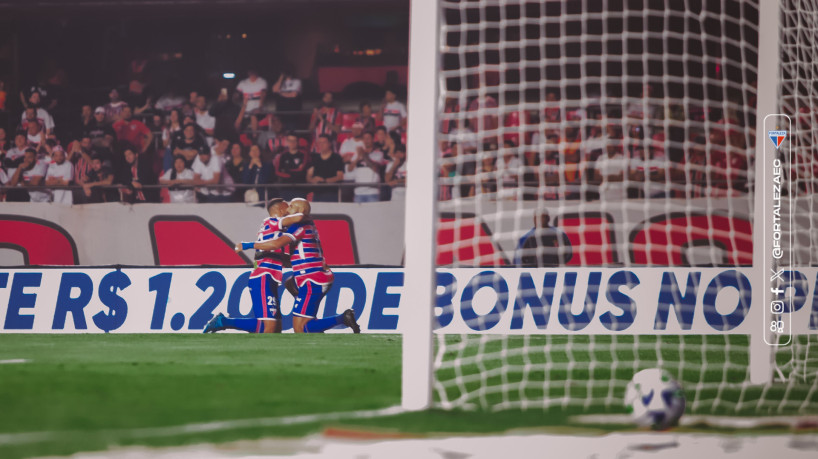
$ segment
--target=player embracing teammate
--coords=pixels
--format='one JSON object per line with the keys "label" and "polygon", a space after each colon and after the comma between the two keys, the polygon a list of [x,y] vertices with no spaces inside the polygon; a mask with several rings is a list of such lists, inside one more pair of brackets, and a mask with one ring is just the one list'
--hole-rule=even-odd
{"label": "player embracing teammate", "polygon": [[[251,274],[249,283],[253,302],[254,319],[229,318],[220,313],[205,326],[204,333],[213,332],[228,328],[244,330],[253,333],[281,332],[280,313],[277,302],[277,289],[283,282],[295,296],[293,311],[293,328],[296,333],[321,333],[331,328],[342,325],[349,327],[356,333],[360,332],[353,310],[349,309],[340,314],[319,319],[316,318],[320,302],[332,286],[334,275],[326,265],[317,228],[309,216],[311,209],[309,202],[297,197],[288,206],[284,200],[272,200],[268,206],[270,217],[264,221],[256,242],[243,242],[235,246],[237,251],[253,248],[257,250],[257,260],[261,253],[258,267]],[[285,250],[289,250],[289,257],[292,268],[292,273],[283,274],[282,257],[286,257]]]}

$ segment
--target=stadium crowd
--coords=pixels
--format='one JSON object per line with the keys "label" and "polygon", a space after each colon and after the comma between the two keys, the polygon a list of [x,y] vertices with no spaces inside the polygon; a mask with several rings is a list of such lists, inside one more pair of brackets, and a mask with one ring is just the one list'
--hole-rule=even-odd
{"label": "stadium crowd", "polygon": [[[406,175],[406,108],[393,88],[387,88],[379,107],[363,101],[352,109],[342,110],[328,91],[317,101],[302,101],[302,81],[284,72],[271,84],[253,70],[232,90],[224,88],[210,100],[195,90],[182,95],[170,91],[153,100],[140,80],[132,78],[126,89],[111,88],[106,105],[84,105],[58,125],[50,112],[60,101],[46,85],[33,85],[19,95],[25,109],[11,130],[0,126],[0,198],[9,201],[55,202],[73,204],[100,202],[255,202],[274,196],[325,201],[368,202],[403,198]],[[540,109],[505,112],[498,108],[498,95],[485,91],[469,100],[447,99],[440,115],[440,200],[486,194],[495,199],[611,199],[718,196],[747,191],[748,161],[745,148],[753,142],[752,123],[734,102],[719,111],[693,105],[668,104],[647,84],[638,98],[621,98],[622,103],[605,106],[576,100],[562,100],[558,91],[548,91]],[[308,120],[302,114],[305,105],[314,105]]]}
{"label": "stadium crowd", "polygon": [[[0,200],[75,204],[105,202],[256,202],[272,196],[303,197],[316,201],[344,201],[367,202],[402,198],[406,175],[405,127],[407,114],[405,104],[397,99],[397,89],[386,88],[383,102],[377,107],[363,101],[353,110],[341,111],[330,92],[324,93],[304,124],[301,80],[284,73],[271,85],[255,71],[251,71],[233,90],[224,87],[212,100],[194,90],[183,96],[170,91],[154,100],[138,78],[130,81],[126,90],[111,88],[106,105],[84,105],[58,125],[50,112],[60,102],[49,86],[36,84],[19,94],[25,109],[21,116],[0,127]],[[0,111],[5,110],[5,94],[1,86]],[[339,187],[340,182],[350,182],[350,186]]]}
{"label": "stadium crowd", "polygon": [[651,85],[646,85],[638,97],[612,98],[604,107],[597,101],[561,100],[558,91],[548,91],[540,110],[498,111],[497,95],[488,93],[470,101],[465,111],[455,97],[446,99],[441,118],[441,138],[440,199],[445,200],[482,194],[501,199],[580,199],[592,201],[604,196],[609,200],[648,198],[679,198],[714,197],[747,192],[748,167],[747,146],[754,143],[754,120],[737,108],[745,104],[731,102],[717,108],[708,108],[700,103],[670,103],[655,94]]}

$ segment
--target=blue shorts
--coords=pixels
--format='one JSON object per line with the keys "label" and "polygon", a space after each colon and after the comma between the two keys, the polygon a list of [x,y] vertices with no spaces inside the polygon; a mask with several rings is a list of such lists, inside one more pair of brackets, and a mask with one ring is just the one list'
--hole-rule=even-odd
{"label": "blue shorts", "polygon": [[267,318],[278,318],[278,285],[273,279],[272,274],[265,274],[258,277],[250,278],[248,282],[252,299],[254,318],[258,319]]}
{"label": "blue shorts", "polygon": [[321,300],[331,288],[332,284],[321,285],[308,280],[298,287],[299,294],[295,301],[292,312],[293,316],[314,318],[317,314]]}

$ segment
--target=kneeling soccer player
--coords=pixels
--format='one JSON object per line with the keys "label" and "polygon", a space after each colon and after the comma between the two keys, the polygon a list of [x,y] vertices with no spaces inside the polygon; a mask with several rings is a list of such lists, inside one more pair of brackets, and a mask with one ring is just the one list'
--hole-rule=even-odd
{"label": "kneeling soccer player", "polygon": [[292,200],[288,209],[288,216],[303,215],[301,222],[290,225],[280,238],[254,244],[254,248],[264,250],[278,250],[289,243],[293,277],[298,292],[293,309],[293,328],[296,333],[320,333],[340,325],[350,327],[354,333],[360,333],[360,328],[355,319],[354,311],[349,309],[338,315],[316,319],[316,315],[321,301],[332,286],[334,275],[326,265],[317,228],[313,221],[309,219],[310,203],[303,199],[297,198]]}
{"label": "kneeling soccer player", "polygon": [[[237,318],[227,317],[220,313],[208,322],[205,327],[203,333],[212,333],[226,329],[233,329],[242,330],[252,333],[275,333],[281,331],[280,315],[277,302],[279,286],[282,282],[283,262],[288,255],[283,248],[273,251],[265,251],[257,250],[255,256],[258,265],[251,273],[248,283],[253,304],[253,318]],[[283,199],[277,198],[268,202],[268,209],[269,217],[264,220],[257,234],[257,242],[269,241],[281,236],[283,229],[288,225],[302,221],[303,215],[286,215],[288,204]],[[242,250],[242,245],[248,247],[254,243],[242,243],[235,246],[236,251]]]}

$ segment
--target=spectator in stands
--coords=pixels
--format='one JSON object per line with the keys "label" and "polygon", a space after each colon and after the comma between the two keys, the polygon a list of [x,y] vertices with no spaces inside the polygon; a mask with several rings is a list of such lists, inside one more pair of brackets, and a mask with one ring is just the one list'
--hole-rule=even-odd
{"label": "spectator in stands", "polygon": [[[45,185],[50,186],[68,186],[73,180],[73,173],[74,171],[73,164],[66,160],[66,154],[62,147],[58,145],[52,149],[52,161],[48,166],[45,178]],[[70,205],[73,203],[72,190],[61,189],[52,191],[53,202],[59,204]]]}
{"label": "spectator in stands", "polygon": [[[176,136],[183,137],[182,128],[182,115],[180,109],[172,109],[168,115],[168,120],[162,131],[162,143],[165,148],[170,148],[173,141]],[[172,165],[172,159],[167,162]],[[170,169],[170,166],[164,169],[166,170]]]}
{"label": "spectator in stands", "polygon": [[[481,94],[475,98],[469,103],[468,110],[470,114],[468,122],[470,129],[474,132],[478,134],[478,141],[485,143],[497,143],[496,132],[499,125],[499,117],[494,110],[493,114],[489,112],[498,107],[497,98],[490,94]],[[479,116],[478,111],[485,111],[484,116]]]}
{"label": "spectator in stands", "polygon": [[182,105],[185,103],[185,99],[180,95],[177,92],[172,86],[168,92],[160,97],[157,101],[154,107],[157,111],[158,110],[165,112],[169,111],[173,109],[181,109]]}
{"label": "spectator in stands", "polygon": [[387,159],[391,160],[393,156],[396,146],[396,142],[391,136],[387,134],[387,130],[385,126],[380,126],[375,130],[374,145],[375,148],[382,151]]}
{"label": "spectator in stands", "polygon": [[201,127],[205,134],[205,139],[211,147],[213,143],[213,137],[215,129],[215,118],[208,113],[205,96],[197,96],[196,103],[194,110],[194,113],[197,125]]}
{"label": "spectator in stands", "polygon": [[139,154],[143,154],[147,152],[153,141],[153,134],[143,122],[132,118],[132,110],[130,106],[123,104],[119,120],[114,123],[113,128],[116,134],[118,142],[125,142],[131,146]]}
{"label": "spectator in stands", "polygon": [[105,121],[110,124],[112,124],[121,119],[122,112],[127,105],[127,103],[120,99],[119,91],[114,87],[109,93],[109,102],[104,106],[105,114]]}
{"label": "spectator in stands", "polygon": [[18,187],[22,189],[9,190],[6,200],[10,202],[47,202],[50,196],[46,193],[39,191],[29,191],[24,188],[41,186],[47,171],[47,163],[41,162],[37,160],[37,151],[32,148],[26,148],[23,159],[15,171],[8,183],[8,187]]}
{"label": "spectator in stands", "polygon": [[194,184],[194,172],[185,166],[187,160],[182,156],[175,156],[173,164],[173,168],[166,171],[159,180],[160,184],[165,185],[169,185],[168,190],[171,203],[196,203],[194,191],[190,186]]}
{"label": "spectator in stands", "polygon": [[[347,170],[346,175],[351,176],[353,181],[358,184],[364,184],[381,183],[381,179],[385,163],[385,159],[382,151],[375,149],[372,132],[364,132],[363,137],[364,147],[358,149],[356,159],[347,164]],[[356,186],[354,193],[354,202],[360,203],[380,201],[380,192],[379,188],[371,186]]]}
{"label": "spectator in stands", "polygon": [[385,182],[391,186],[391,201],[405,200],[406,170],[406,146],[402,144],[395,147],[392,161],[386,165]]}
{"label": "spectator in stands", "polygon": [[[238,184],[243,183],[243,174],[247,167],[247,160],[245,159],[243,150],[241,144],[237,143],[233,143],[230,147],[229,153],[230,157],[225,164],[224,169],[225,179],[225,183],[231,183]],[[231,202],[241,202],[244,190],[240,189],[231,189]]]}
{"label": "spectator in stands", "polygon": [[[313,138],[317,140],[322,135],[326,135],[333,139],[340,131],[340,124],[341,112],[334,104],[332,92],[324,92],[322,96],[322,100],[319,106],[314,108],[310,121],[309,130],[313,131]],[[319,151],[316,145],[315,151]]]}
{"label": "spectator in stands", "polygon": [[156,113],[149,117],[149,121],[146,123],[150,131],[154,133],[154,137],[156,140],[156,133],[158,133],[161,140],[161,137],[165,128],[165,117],[161,114]]}
{"label": "spectator in stands", "polygon": [[[391,135],[399,134],[406,127],[407,113],[405,105],[401,102],[397,100],[397,96],[394,89],[387,89],[385,92],[384,104],[381,111],[382,115],[383,124],[386,128],[388,133]],[[397,143],[400,143],[398,135]]]}
{"label": "spectator in stands", "polygon": [[242,117],[242,119],[239,130],[240,132],[239,141],[244,146],[248,148],[252,145],[257,145],[261,147],[265,147],[266,137],[262,137],[262,133],[259,127],[259,119],[258,115],[254,114],[246,118]]}
{"label": "spectator in stands", "polygon": [[[329,135],[323,134],[317,138],[316,143],[318,152],[313,155],[306,176],[307,182],[315,184],[326,184],[337,183],[343,180],[345,167],[341,156],[336,153],[332,150],[332,143]],[[338,187],[322,187],[315,189],[313,200],[323,202],[339,202]]]}
{"label": "spectator in stands", "polygon": [[240,82],[236,88],[242,95],[244,102],[246,102],[246,114],[251,114],[260,110],[263,106],[266,98],[268,85],[267,81],[259,76],[258,71],[251,68],[248,72],[248,77]]}
{"label": "spectator in stands", "polygon": [[359,116],[358,121],[362,123],[362,130],[374,132],[375,128],[382,122],[379,118],[379,114],[373,113],[370,102],[365,101],[360,103],[359,108]]}
{"label": "spectator in stands", "polygon": [[192,165],[197,155],[208,148],[201,136],[197,135],[196,129],[196,125],[192,123],[189,123],[184,126],[181,139],[177,139],[172,145],[171,148],[174,157],[181,154],[185,159],[185,167],[188,168]]}
{"label": "spectator in stands", "polygon": [[[291,111],[300,111],[302,108],[302,84],[301,80],[293,76],[292,71],[284,70],[272,87],[272,91],[276,96],[276,111],[280,112]],[[297,116],[289,115],[279,115],[286,129],[291,130],[296,128],[295,124],[298,118]]]}
{"label": "spectator in stands", "polygon": [[283,125],[279,117],[274,115],[268,115],[266,119],[269,129],[269,133],[267,133],[265,145],[268,151],[274,156],[287,148],[286,136],[283,130]]}
{"label": "spectator in stands", "polygon": [[[242,184],[250,184],[261,185],[269,183],[271,178],[270,165],[261,159],[261,150],[257,145],[253,145],[249,149],[248,155],[249,159],[243,173],[242,180]],[[263,186],[254,188],[246,189],[243,193],[245,202],[253,202],[262,199],[266,199]],[[247,196],[254,194],[250,191],[255,191],[255,199],[251,199]],[[273,194],[280,195],[277,189]]]}
{"label": "spectator in stands", "polygon": [[548,90],[546,93],[546,105],[547,107],[544,111],[544,121],[551,123],[558,123],[561,119],[561,110],[559,106],[559,101],[557,91],[553,90]]}
{"label": "spectator in stands", "polygon": [[[305,184],[308,159],[305,152],[299,148],[299,139],[294,132],[287,133],[287,142],[288,146],[287,150],[281,153],[274,158],[273,162],[276,179],[278,183],[287,184]],[[306,193],[303,189],[282,189],[278,195],[286,200],[298,197],[305,197]]]}
{"label": "spectator in stands", "polygon": [[89,129],[92,124],[94,119],[94,115],[93,108],[89,105],[83,105],[81,108],[81,113],[79,118],[72,127],[71,132],[72,137],[76,139],[80,138],[83,134],[85,132]]}
{"label": "spectator in stands", "polygon": [[40,97],[40,93],[35,91],[31,95],[25,111],[23,113],[21,117],[21,128],[26,129],[29,122],[36,120],[45,131],[46,135],[51,133],[55,126],[52,116],[50,115],[48,111],[40,106],[41,99]]}
{"label": "spectator in stands", "polygon": [[[92,144],[89,136],[83,136],[80,141],[73,141],[69,147],[68,158],[73,166],[73,179],[77,185],[81,185],[85,184],[92,169]],[[85,201],[83,191],[78,190],[73,190],[73,202],[80,203]]]}
{"label": "spectator in stands", "polygon": [[458,127],[458,121],[456,117],[460,110],[460,106],[457,98],[453,97],[447,97],[445,101],[443,115],[441,121],[440,133],[445,134],[449,134],[454,129]]}
{"label": "spectator in stands", "polygon": [[43,129],[40,124],[36,122],[29,122],[26,129],[27,143],[28,146],[35,149],[35,151],[39,151],[44,144],[47,139],[46,133]]}
{"label": "spectator in stands", "polygon": [[498,183],[501,188],[501,194],[500,198],[514,198],[517,196],[520,184],[519,177],[523,165],[520,159],[518,149],[510,139],[504,142],[504,148],[502,152],[502,160],[496,165],[498,179]]}
{"label": "spectator in stands", "polygon": [[113,144],[116,134],[112,127],[105,121],[105,107],[97,107],[94,112],[94,118],[88,125],[83,135],[89,137],[93,146],[96,147],[101,147],[110,148]]}
{"label": "spectator in stands", "polygon": [[557,267],[566,265],[573,257],[572,248],[570,241],[565,233],[557,228],[550,226],[550,216],[545,210],[537,219],[535,215],[534,221],[535,227],[521,238],[515,251],[514,264],[518,267]]}
{"label": "spectator in stands", "polygon": [[493,156],[486,156],[481,160],[479,169],[476,175],[475,186],[472,192],[471,196],[478,194],[477,192],[478,188],[482,194],[492,194],[497,192],[498,179],[496,160]]}
{"label": "spectator in stands", "polygon": [[220,183],[222,171],[222,165],[219,159],[214,159],[211,150],[208,148],[201,152],[194,161],[191,169],[194,173],[194,183],[199,186],[196,190],[196,195],[197,201],[201,203],[214,202],[224,202],[220,190],[213,188],[208,188],[208,185],[216,185]]}
{"label": "spectator in stands", "polygon": [[357,156],[358,147],[362,147],[364,146],[362,138],[363,130],[364,125],[359,121],[357,121],[352,124],[351,129],[350,136],[343,140],[339,148],[339,153],[346,164]]}
{"label": "spectator in stands", "polygon": [[628,177],[628,166],[627,161],[623,154],[617,149],[608,149],[606,154],[599,157],[594,164],[595,168],[593,182],[599,186],[599,194],[609,200],[625,200],[627,197],[627,187],[624,182]]}
{"label": "spectator in stands", "polygon": [[146,111],[150,110],[152,102],[151,98],[145,94],[144,88],[144,84],[136,79],[130,80],[128,91],[125,95],[124,102],[131,106],[134,114],[139,115]]}
{"label": "spectator in stands", "polygon": [[234,92],[232,99],[227,88],[222,88],[215,103],[210,106],[209,114],[215,119],[213,137],[225,139],[235,143],[238,139],[238,131],[237,124],[241,122],[240,110],[240,105],[236,104],[236,99],[241,97],[240,92]]}
{"label": "spectator in stands", "polygon": [[125,146],[122,154],[124,161],[117,182],[126,187],[120,189],[122,201],[131,203],[156,202],[156,192],[151,189],[145,189],[142,185],[154,185],[158,182],[151,163],[138,155],[133,148]]}
{"label": "spectator in stands", "polygon": [[99,155],[93,155],[91,162],[91,170],[83,186],[82,184],[86,203],[114,202],[118,200],[118,192],[115,190],[109,190],[104,188],[112,185],[114,180],[114,176],[111,165]]}

